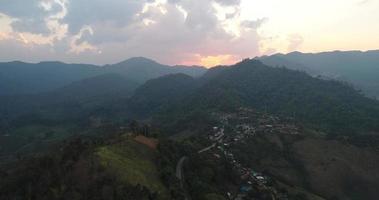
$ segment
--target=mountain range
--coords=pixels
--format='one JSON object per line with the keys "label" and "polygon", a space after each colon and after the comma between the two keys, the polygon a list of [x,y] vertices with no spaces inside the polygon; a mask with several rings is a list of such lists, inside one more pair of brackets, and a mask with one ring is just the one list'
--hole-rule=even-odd
{"label": "mountain range", "polygon": [[[317,129],[344,135],[357,132],[366,132],[377,128],[378,120],[378,104],[375,100],[365,97],[347,83],[337,80],[314,75],[305,64],[295,64],[286,57],[303,57],[322,56],[330,58],[332,53],[342,58],[346,58],[355,52],[337,52],[318,55],[305,55],[297,53],[260,58],[263,63],[270,63],[276,67],[270,67],[263,64],[256,59],[247,59],[232,66],[218,66],[207,70],[203,67],[167,66],[148,59],[139,57],[130,59],[114,65],[99,66],[87,65],[66,64],[57,62],[45,62],[37,64],[31,64],[16,62],[0,64],[0,82],[7,83],[0,86],[4,88],[0,97],[1,130],[13,132],[11,127],[18,127],[27,119],[49,122],[57,125],[63,122],[81,121],[85,123],[89,117],[116,118],[152,118],[164,115],[158,121],[165,119],[164,125],[170,124],[174,126],[175,122],[186,119],[183,114],[188,116],[196,111],[213,110],[232,110],[238,107],[247,106],[271,113],[292,117]],[[364,58],[372,56],[375,52],[368,52]],[[343,59],[335,59],[334,63],[342,63]],[[368,59],[367,63],[374,63],[375,59]],[[366,73],[369,68],[365,67],[362,73]],[[351,63],[347,69],[354,70]],[[354,63],[364,62],[357,59]],[[325,67],[316,70],[330,69]],[[279,67],[282,62],[285,67]]]}
{"label": "mountain range", "polygon": [[304,71],[314,76],[320,76],[327,79],[335,79],[347,82],[351,84],[358,89],[363,91],[368,96],[378,98],[379,96],[379,80],[377,77],[379,73],[379,50],[373,50],[364,52],[360,51],[340,51],[316,53],[307,53],[295,52],[287,54],[277,54],[270,56],[265,56],[258,58],[264,63],[271,66],[285,66],[291,69]]}
{"label": "mountain range", "polygon": [[35,64],[27,63],[16,61],[17,62],[0,63],[0,95],[30,94],[34,94],[51,91],[67,85],[74,82],[106,74],[117,74],[122,76],[132,82],[141,84],[150,79],[169,74],[182,73],[194,76],[200,76],[207,70],[203,67],[193,66],[173,66],[163,65],[149,59],[140,57],[135,57],[119,63],[111,65],[100,66],[81,64],[68,64],[60,62],[43,62]]}

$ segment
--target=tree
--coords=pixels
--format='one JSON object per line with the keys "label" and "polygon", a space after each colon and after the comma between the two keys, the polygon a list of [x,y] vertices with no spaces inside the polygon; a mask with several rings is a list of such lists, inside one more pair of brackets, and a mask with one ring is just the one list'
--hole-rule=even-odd
{"label": "tree", "polygon": [[129,125],[129,127],[134,134],[137,134],[138,133],[139,125],[137,121],[135,120],[133,120]]}

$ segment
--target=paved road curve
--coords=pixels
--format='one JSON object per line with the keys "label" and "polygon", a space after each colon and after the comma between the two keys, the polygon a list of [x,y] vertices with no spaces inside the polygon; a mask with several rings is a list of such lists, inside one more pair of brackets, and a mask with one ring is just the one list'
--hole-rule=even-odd
{"label": "paved road curve", "polygon": [[198,151],[199,155],[200,154],[204,152],[208,151],[216,146],[216,143],[213,143],[212,145],[203,149]]}
{"label": "paved road curve", "polygon": [[180,181],[182,186],[183,184],[182,185],[183,181],[183,165],[184,163],[188,158],[185,156],[181,158],[177,164],[176,169],[176,176]]}
{"label": "paved road curve", "polygon": [[183,156],[179,161],[177,164],[176,169],[176,176],[180,181],[181,188],[185,191],[185,200],[189,200],[191,199],[188,193],[185,189],[184,184],[183,167],[184,162],[189,158],[185,156]]}

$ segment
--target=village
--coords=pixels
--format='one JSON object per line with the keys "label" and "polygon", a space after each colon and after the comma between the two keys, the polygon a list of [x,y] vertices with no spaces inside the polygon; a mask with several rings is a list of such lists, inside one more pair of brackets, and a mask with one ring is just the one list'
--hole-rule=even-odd
{"label": "village", "polygon": [[218,114],[220,117],[220,126],[216,126],[212,128],[211,132],[207,135],[208,139],[212,144],[205,148],[198,151],[199,154],[206,153],[212,153],[215,159],[220,159],[223,157],[232,165],[234,170],[238,172],[239,177],[242,181],[237,192],[228,191],[226,194],[230,200],[238,200],[249,199],[248,194],[254,189],[267,194],[269,199],[284,200],[288,199],[287,194],[281,193],[269,183],[271,178],[248,167],[243,166],[235,157],[235,156],[231,151],[234,145],[238,145],[240,142],[244,142],[245,139],[253,137],[259,134],[288,134],[295,135],[300,134],[300,129],[294,125],[287,123],[283,123],[282,119],[270,115],[257,112],[251,109],[241,108],[237,113],[229,114]]}

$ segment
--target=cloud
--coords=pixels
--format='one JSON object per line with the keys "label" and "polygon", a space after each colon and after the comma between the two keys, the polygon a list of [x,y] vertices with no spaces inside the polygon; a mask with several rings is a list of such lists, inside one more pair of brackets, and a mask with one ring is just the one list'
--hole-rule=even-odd
{"label": "cloud", "polygon": [[[259,36],[257,32],[258,26],[251,28],[247,28],[242,26],[238,26],[238,35],[228,32],[224,26],[224,20],[218,19],[216,10],[210,0],[206,3],[202,0],[197,0],[185,1],[174,1],[169,4],[164,4],[162,8],[155,6],[149,8],[143,16],[156,22],[141,28],[134,28],[132,32],[128,32],[129,38],[128,46],[137,49],[134,53],[138,52],[140,53],[167,63],[179,63],[190,60],[193,64],[197,64],[201,63],[201,58],[210,56],[215,57],[223,57],[228,56],[231,58],[238,60],[248,56],[259,54]],[[181,8],[187,11],[185,15],[177,8]],[[161,8],[166,12],[160,12]],[[240,24],[238,20],[234,23]]]}
{"label": "cloud", "polygon": [[69,25],[69,29],[71,33],[77,33],[83,26],[88,25],[92,26],[96,24],[111,23],[115,26],[123,27],[128,25],[132,21],[135,14],[141,11],[146,3],[151,2],[146,0],[106,0],[108,1],[100,0],[70,0],[67,6],[68,12],[63,21]]}
{"label": "cloud", "polygon": [[240,5],[240,0],[216,0],[216,2],[222,5],[231,6]]}
{"label": "cloud", "polygon": [[29,57],[29,60],[49,60],[53,58],[69,62],[110,63],[117,62],[131,56],[146,56],[165,63],[176,64],[184,63],[197,64],[211,59],[236,60],[260,54],[259,42],[261,38],[257,31],[268,19],[244,20],[240,18],[240,0],[234,0],[137,0],[31,0],[5,0],[7,5],[0,4],[0,12],[11,19],[9,27],[11,33],[0,32],[0,47],[18,49],[7,54],[0,55],[0,59],[17,59]]}
{"label": "cloud", "polygon": [[59,21],[66,15],[65,0],[35,0],[25,1],[15,0],[13,1],[5,0],[8,1],[0,6],[0,15],[5,16],[6,21],[2,23],[4,28],[1,31],[9,37],[6,38],[26,44],[43,45],[48,44],[52,47],[56,41],[61,40],[66,37],[67,28],[67,24],[61,24]]}
{"label": "cloud", "polygon": [[78,34],[72,37],[70,43],[70,48],[69,53],[72,53],[79,54],[83,52],[89,51],[93,52],[97,53],[96,52],[100,53],[100,52],[97,47],[96,47],[85,40],[83,39],[84,37],[93,35],[93,29],[89,26],[86,26],[82,27]]}
{"label": "cloud", "polygon": [[288,44],[288,48],[287,48],[289,52],[294,51],[295,51],[299,48],[298,47],[302,45],[304,41],[304,38],[299,34],[291,34],[287,36]]}
{"label": "cloud", "polygon": [[[51,56],[51,52],[55,52],[58,46],[63,47],[70,53],[78,54],[85,51],[97,51],[96,47],[83,40],[88,33],[93,34],[93,32],[91,28],[87,26],[82,26],[78,33],[68,34],[68,27],[70,26],[62,21],[67,15],[68,9],[67,11],[68,0],[45,0],[31,1],[26,5],[31,8],[30,10],[20,7],[20,1],[16,0],[8,3],[8,6],[0,8],[0,11],[10,19],[9,27],[12,31],[6,34],[8,36],[6,40],[12,40],[23,44],[20,45],[27,51],[31,49],[37,49],[40,51],[45,51],[46,57]],[[36,15],[31,15],[30,12],[36,12]],[[13,47],[19,47],[21,46],[13,45]],[[44,46],[44,48],[40,48],[37,46]]]}
{"label": "cloud", "polygon": [[371,2],[371,0],[357,0],[356,4],[361,6],[364,5],[365,5]]}
{"label": "cloud", "polygon": [[0,5],[0,13],[4,14],[13,18],[11,25],[14,30],[20,32],[28,32],[32,33],[48,35],[50,31],[47,21],[49,20],[49,17],[56,17],[55,14],[60,12],[64,9],[61,5],[59,0],[27,0],[29,1],[21,0],[3,0]]}
{"label": "cloud", "polygon": [[263,25],[264,23],[268,21],[268,19],[266,18],[259,18],[261,19],[253,20],[246,20],[242,22],[242,26],[253,29],[257,29]]}

